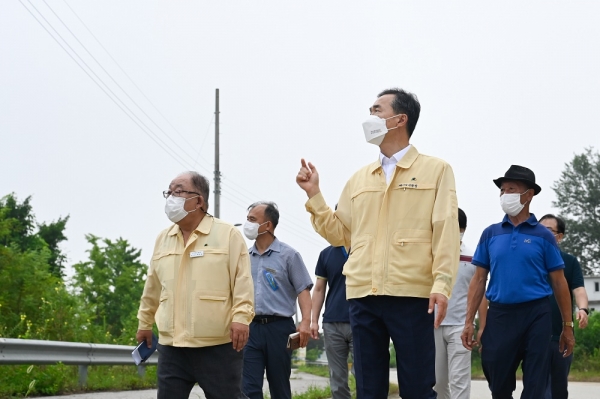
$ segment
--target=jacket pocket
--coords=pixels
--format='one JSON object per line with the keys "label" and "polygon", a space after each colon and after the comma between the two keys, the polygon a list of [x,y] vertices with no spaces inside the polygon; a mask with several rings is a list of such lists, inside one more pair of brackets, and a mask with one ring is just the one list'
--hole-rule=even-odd
{"label": "jacket pocket", "polygon": [[[192,272],[192,278],[200,285],[195,287],[199,290],[207,289],[212,290],[217,290],[228,289],[230,279],[229,258],[227,250],[215,248],[207,249],[195,250],[196,254],[201,253],[201,256],[190,257],[189,262]],[[212,285],[207,286],[203,283],[209,283]]]}
{"label": "jacket pocket", "polygon": [[433,283],[431,270],[432,262],[432,251],[431,242],[432,232],[428,230],[407,230],[395,232],[393,236],[389,254],[387,275],[389,283],[398,284],[430,285]]}
{"label": "jacket pocket", "polygon": [[194,299],[192,309],[192,329],[194,337],[203,338],[208,338],[228,336],[231,319],[231,300],[228,292],[224,291],[203,291],[194,291]]}
{"label": "jacket pocket", "polygon": [[356,286],[371,285],[372,281],[372,262],[373,260],[371,254],[372,248],[371,244],[372,240],[371,236],[367,236],[363,235],[358,239],[356,244],[353,243],[350,249],[349,257],[343,268],[343,273],[346,277],[346,285],[351,286]]}
{"label": "jacket pocket", "polygon": [[164,290],[161,293],[159,305],[156,315],[156,323],[158,328],[161,333],[165,333],[172,337],[174,328],[173,323],[174,318],[173,311],[173,303],[172,292]]}
{"label": "jacket pocket", "polygon": [[181,255],[174,252],[164,252],[153,255],[152,259],[152,263],[155,270],[160,281],[164,283],[165,282],[174,279],[175,267],[179,262]]}

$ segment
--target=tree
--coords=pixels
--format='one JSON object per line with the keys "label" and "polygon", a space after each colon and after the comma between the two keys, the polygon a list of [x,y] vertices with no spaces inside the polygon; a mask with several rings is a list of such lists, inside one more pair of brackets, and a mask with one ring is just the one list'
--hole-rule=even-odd
{"label": "tree", "polygon": [[576,155],[570,163],[565,164],[565,168],[561,174],[560,178],[553,184],[552,188],[555,192],[557,199],[552,205],[560,210],[560,214],[565,220],[567,228],[565,237],[561,244],[563,250],[576,256],[580,262],[584,273],[588,275],[600,273],[600,153],[594,152],[592,148],[587,148],[584,153]]}
{"label": "tree", "polygon": [[[43,224],[38,226],[43,233],[34,233],[35,219],[29,197],[20,204],[13,193],[0,199],[0,280],[2,284],[0,291],[0,336],[23,338],[74,340],[73,331],[78,332],[76,327],[77,315],[83,315],[75,298],[67,291],[60,274],[64,256],[58,248],[58,244],[65,239],[63,232],[68,218],[60,219],[58,223]],[[52,241],[47,242],[44,237]]]}
{"label": "tree", "polygon": [[[0,233],[0,244],[6,247],[11,246],[15,246],[18,251],[23,252],[30,250],[38,251],[47,246],[51,254],[47,260],[49,271],[54,275],[60,278],[64,277],[63,269],[66,257],[59,247],[60,242],[67,240],[64,232],[69,216],[62,218],[60,216],[56,222],[36,224],[31,204],[31,197],[27,197],[22,203],[19,203],[14,193],[12,193],[0,199],[0,219],[3,225],[3,229]],[[37,226],[38,231],[34,232]]]}
{"label": "tree", "polygon": [[136,316],[144,284],[144,278],[147,267],[139,259],[141,251],[131,247],[127,240],[120,238],[114,242],[108,239],[102,239],[90,234],[85,237],[92,247],[89,251],[89,261],[74,264],[75,274],[73,279],[74,285],[85,303],[93,314],[91,322],[103,328],[106,334],[112,336],[115,342],[124,343],[133,343],[137,327]]}

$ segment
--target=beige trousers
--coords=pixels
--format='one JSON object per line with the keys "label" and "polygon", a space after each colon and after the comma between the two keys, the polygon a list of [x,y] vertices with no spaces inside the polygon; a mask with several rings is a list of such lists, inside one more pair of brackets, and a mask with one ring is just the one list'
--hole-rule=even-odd
{"label": "beige trousers", "polygon": [[435,367],[436,377],[436,384],[434,388],[438,395],[438,399],[470,399],[471,375],[471,352],[464,347],[461,340],[461,336],[464,326],[442,326],[434,330],[436,353]]}

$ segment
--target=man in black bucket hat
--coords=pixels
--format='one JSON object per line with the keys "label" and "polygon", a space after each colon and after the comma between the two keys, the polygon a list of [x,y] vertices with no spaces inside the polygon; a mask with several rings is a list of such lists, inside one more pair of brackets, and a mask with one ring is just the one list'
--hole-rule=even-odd
{"label": "man in black bucket hat", "polygon": [[530,169],[513,164],[503,176],[493,181],[500,190],[500,205],[506,214],[502,222],[490,226],[483,232],[471,263],[478,266],[469,288],[465,327],[461,338],[465,347],[471,350],[475,342],[473,338],[473,319],[484,294],[488,273],[491,280],[485,293],[490,304],[485,328],[482,337],[482,366],[494,399],[510,399],[516,385],[516,370],[522,361],[524,388],[521,398],[538,399],[544,396],[548,374],[548,348],[551,337],[551,310],[549,298],[554,291],[562,316],[563,330],[560,338],[559,349],[566,357],[572,353],[574,344],[572,315],[568,286],[563,273],[564,263],[553,235],[529,211],[531,201],[542,189],[535,181],[535,175]]}

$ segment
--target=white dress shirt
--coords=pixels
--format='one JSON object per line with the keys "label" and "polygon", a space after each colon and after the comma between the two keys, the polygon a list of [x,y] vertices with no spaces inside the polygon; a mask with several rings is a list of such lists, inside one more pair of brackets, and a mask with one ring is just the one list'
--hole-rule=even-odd
{"label": "white dress shirt", "polygon": [[410,143],[408,146],[393,155],[389,158],[382,153],[380,153],[380,160],[384,173],[386,177],[386,183],[389,184],[393,176],[396,164],[398,163],[407,152],[411,146]]}

